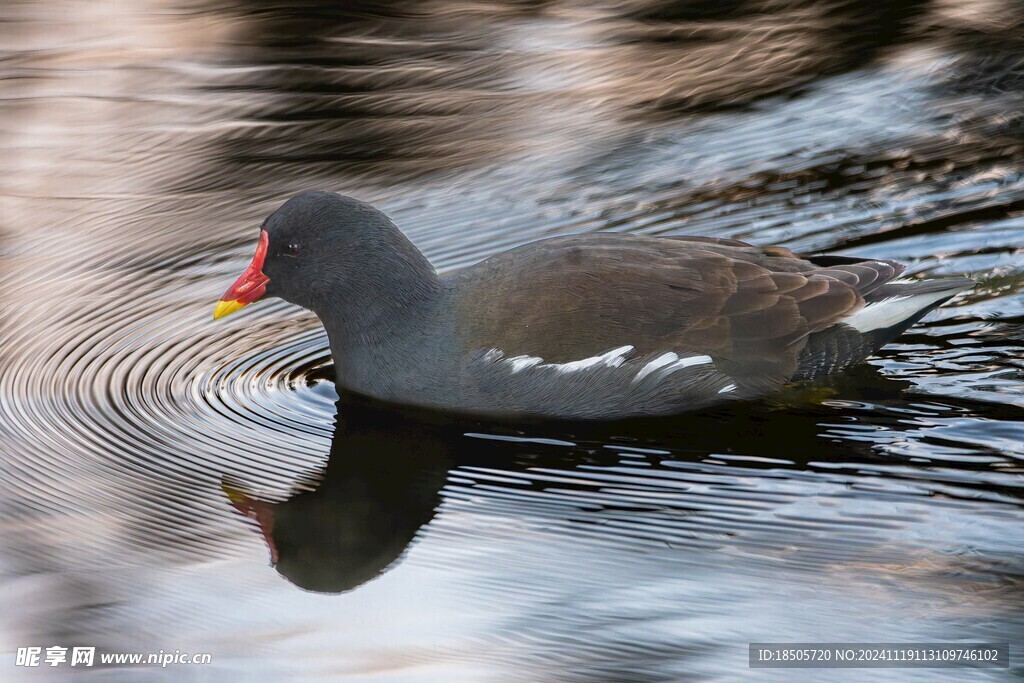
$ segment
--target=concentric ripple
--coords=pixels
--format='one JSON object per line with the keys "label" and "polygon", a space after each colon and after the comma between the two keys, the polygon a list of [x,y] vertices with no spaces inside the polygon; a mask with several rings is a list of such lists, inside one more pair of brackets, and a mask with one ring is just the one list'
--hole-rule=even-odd
{"label": "concentric ripple", "polygon": [[[144,523],[155,534],[176,534],[175,526],[183,523],[188,527],[223,523],[222,501],[208,500],[210,479],[240,473],[264,486],[288,488],[293,477],[322,463],[334,413],[332,391],[307,387],[304,372],[326,362],[323,332],[306,320],[280,321],[281,306],[270,307],[256,320],[248,320],[243,333],[229,328],[212,333],[207,315],[184,317],[169,335],[166,320],[180,303],[169,303],[156,292],[142,298],[144,305],[125,315],[125,303],[140,299],[106,292],[99,302],[91,295],[87,304],[47,321],[54,334],[4,340],[19,351],[10,361],[19,371],[5,373],[3,384],[11,484],[22,491],[31,509],[45,509],[72,501],[82,510],[118,508],[125,524]],[[148,494],[124,500],[124,482],[137,481]],[[165,527],[153,517],[170,516]],[[40,458],[40,453],[53,453],[56,459]],[[185,509],[166,509],[168,501]]]}

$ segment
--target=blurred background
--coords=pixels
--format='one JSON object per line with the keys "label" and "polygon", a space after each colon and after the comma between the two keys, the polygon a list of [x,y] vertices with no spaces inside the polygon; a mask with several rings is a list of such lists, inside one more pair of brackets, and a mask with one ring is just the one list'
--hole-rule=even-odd
{"label": "blurred background", "polygon": [[[0,681],[70,677],[104,680],[623,681],[735,680],[747,676],[747,643],[754,641],[1022,641],[1024,396],[1024,4],[1019,0],[613,0],[401,1],[6,0],[0,8]],[[421,422],[336,405],[325,334],[311,315],[276,301],[213,324],[212,305],[250,259],[262,217],[296,191],[340,191],[380,205],[443,271],[546,235],[603,230],[706,235],[905,261],[912,275],[967,275],[981,283],[854,372],[756,405],[696,418],[578,429]],[[94,645],[105,652],[210,652],[210,666],[17,668],[15,650],[29,645]],[[943,670],[843,671],[828,680],[951,680]],[[1024,672],[1018,662],[1011,670],[965,670],[955,680],[1001,680]],[[821,680],[819,672],[765,671],[764,680]]]}

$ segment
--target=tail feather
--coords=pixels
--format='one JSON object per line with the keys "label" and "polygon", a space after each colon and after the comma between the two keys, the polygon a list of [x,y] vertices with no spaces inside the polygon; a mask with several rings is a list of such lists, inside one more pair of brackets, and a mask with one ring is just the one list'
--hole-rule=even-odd
{"label": "tail feather", "polygon": [[896,280],[890,281],[874,289],[865,299],[865,307],[843,321],[864,334],[892,331],[894,336],[909,327],[929,312],[962,291],[972,288],[976,285],[975,281],[964,278],[928,280]]}
{"label": "tail feather", "polygon": [[805,380],[837,371],[861,361],[898,336],[932,310],[959,293],[975,286],[975,282],[965,278],[928,280],[892,280],[877,287],[865,296],[866,306],[837,325],[810,335],[801,354],[794,380]]}
{"label": "tail feather", "polygon": [[919,280],[911,278],[892,280],[877,288],[864,298],[868,303],[897,296],[925,294],[949,291],[951,297],[960,292],[974,287],[977,283],[973,280],[966,278],[943,278],[924,280]]}

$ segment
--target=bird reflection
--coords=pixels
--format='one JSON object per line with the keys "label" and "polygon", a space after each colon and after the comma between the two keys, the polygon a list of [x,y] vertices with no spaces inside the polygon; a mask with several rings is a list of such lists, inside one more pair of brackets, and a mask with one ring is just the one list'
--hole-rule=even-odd
{"label": "bird reflection", "polygon": [[[754,453],[779,459],[767,463],[745,462],[747,468],[778,467],[784,461],[801,470],[812,459],[833,458],[847,462],[872,460],[872,441],[841,440],[822,434],[822,423],[837,420],[836,410],[820,402],[838,394],[851,398],[882,400],[898,397],[906,383],[889,381],[870,368],[833,377],[829,382],[797,386],[770,401],[742,404],[725,411],[615,423],[552,423],[531,425],[526,433],[497,424],[483,424],[427,413],[406,413],[340,400],[329,459],[313,490],[303,487],[281,502],[260,499],[240,485],[224,482],[221,487],[234,508],[254,522],[268,548],[271,562],[282,576],[304,590],[328,593],[347,592],[393,568],[422,527],[432,519],[439,506],[449,470],[461,464],[484,464],[521,472],[537,466],[571,469],[586,465],[614,465],[617,443],[664,448],[650,462],[656,467],[666,460],[699,462],[718,453]],[[609,511],[595,510],[595,518]]]}
{"label": "bird reflection", "polygon": [[348,591],[378,576],[399,559],[419,529],[432,518],[440,500],[440,491],[452,462],[452,451],[460,435],[444,425],[419,423],[374,411],[339,410],[328,463],[315,490],[301,490],[282,502],[263,501],[227,483],[222,487],[235,509],[255,521],[269,549],[271,561],[279,573],[298,587],[311,591],[334,593]]}

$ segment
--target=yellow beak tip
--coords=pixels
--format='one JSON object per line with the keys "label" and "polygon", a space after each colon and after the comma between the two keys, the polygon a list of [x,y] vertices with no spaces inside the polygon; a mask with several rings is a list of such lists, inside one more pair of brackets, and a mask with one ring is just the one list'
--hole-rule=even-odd
{"label": "yellow beak tip", "polygon": [[246,304],[238,302],[237,300],[221,300],[216,307],[212,319],[217,320],[227,316],[243,308]]}

